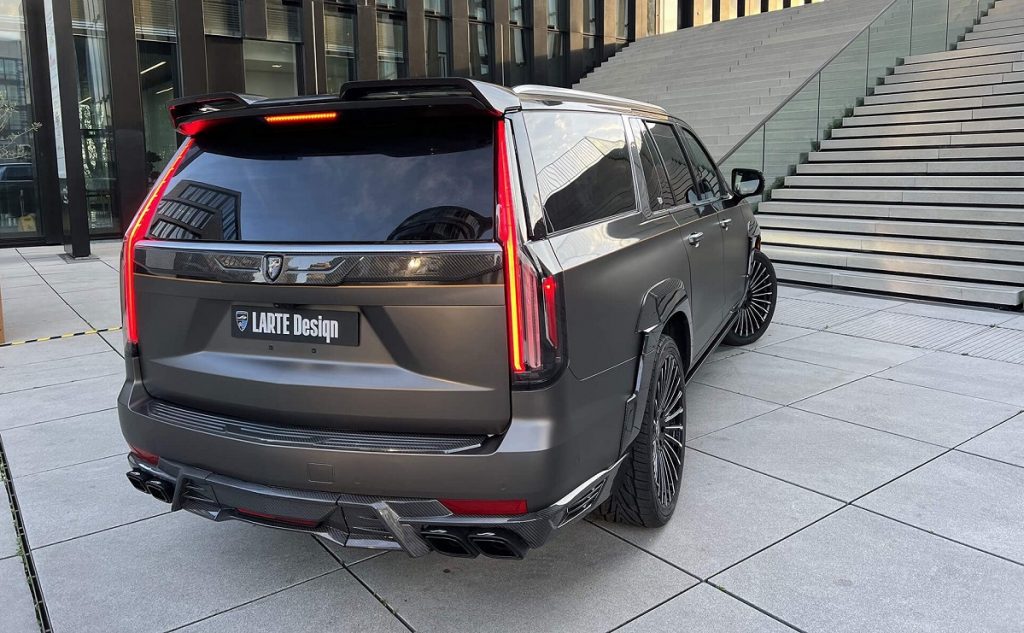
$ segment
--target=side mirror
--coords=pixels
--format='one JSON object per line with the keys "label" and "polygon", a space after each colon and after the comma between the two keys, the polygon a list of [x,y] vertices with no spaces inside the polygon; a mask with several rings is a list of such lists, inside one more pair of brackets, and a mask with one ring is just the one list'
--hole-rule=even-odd
{"label": "side mirror", "polygon": [[765,178],[761,172],[753,169],[738,168],[733,170],[732,175],[732,183],[733,191],[741,198],[745,198],[759,195],[763,193],[765,186]]}

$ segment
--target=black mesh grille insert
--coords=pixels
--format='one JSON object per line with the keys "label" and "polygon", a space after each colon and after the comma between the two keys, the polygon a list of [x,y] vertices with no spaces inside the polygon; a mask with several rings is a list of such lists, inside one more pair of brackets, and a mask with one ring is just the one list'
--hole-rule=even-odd
{"label": "black mesh grille insert", "polygon": [[342,450],[376,452],[395,452],[449,454],[470,450],[479,447],[488,437],[484,435],[439,435],[355,432],[295,427],[282,427],[266,424],[249,422],[197,411],[158,401],[150,401],[146,413],[154,419],[186,429],[266,444],[288,446],[324,448]]}

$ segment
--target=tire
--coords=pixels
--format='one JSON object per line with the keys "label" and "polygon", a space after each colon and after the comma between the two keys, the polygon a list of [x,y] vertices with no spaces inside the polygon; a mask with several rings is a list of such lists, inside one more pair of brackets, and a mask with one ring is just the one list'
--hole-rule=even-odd
{"label": "tire", "polygon": [[607,520],[643,527],[659,527],[666,524],[674,512],[681,488],[686,431],[685,365],[676,344],[672,338],[662,335],[658,345],[655,365],[641,428],[617,474],[610,497],[597,510],[597,515]]}
{"label": "tire", "polygon": [[752,344],[763,336],[772,322],[778,298],[778,284],[775,270],[769,258],[760,251],[755,251],[751,270],[749,287],[743,302],[739,307],[737,317],[730,331],[723,340],[726,345],[741,346]]}

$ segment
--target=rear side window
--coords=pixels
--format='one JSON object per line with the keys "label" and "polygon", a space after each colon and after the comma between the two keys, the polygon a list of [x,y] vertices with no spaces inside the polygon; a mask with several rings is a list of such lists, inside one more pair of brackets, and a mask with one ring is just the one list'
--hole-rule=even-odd
{"label": "rear side window", "polygon": [[528,112],[525,116],[540,191],[546,215],[554,230],[566,229],[606,218],[636,209],[633,179],[622,120],[619,115],[609,114],[566,112]]}
{"label": "rear side window", "polygon": [[647,129],[645,123],[637,119],[632,119],[631,124],[637,144],[641,166],[644,176],[651,211],[657,211],[674,206],[674,195],[669,183],[668,177],[654,141]]}
{"label": "rear side window", "polygon": [[674,194],[677,205],[696,201],[697,195],[694,186],[693,178],[682,147],[671,126],[666,124],[647,122],[647,126],[650,131],[661,154],[671,188]]}
{"label": "rear side window", "polygon": [[701,200],[715,200],[723,197],[723,192],[716,167],[711,159],[694,136],[686,130],[680,129],[681,136],[693,163],[695,174],[699,185]]}
{"label": "rear side window", "polygon": [[337,123],[263,128],[256,133],[211,132],[196,138],[196,148],[185,159],[160,204],[149,234],[158,239],[293,243],[326,242],[418,242],[487,240],[493,237],[494,183],[493,119],[471,117],[407,122],[349,121],[343,116]]}

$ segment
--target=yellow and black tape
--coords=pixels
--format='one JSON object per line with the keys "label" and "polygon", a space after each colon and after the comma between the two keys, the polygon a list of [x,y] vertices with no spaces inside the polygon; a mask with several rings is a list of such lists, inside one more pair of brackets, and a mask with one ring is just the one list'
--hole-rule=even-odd
{"label": "yellow and black tape", "polygon": [[0,343],[0,348],[54,340],[71,338],[79,336],[104,333],[109,332],[116,332],[121,330],[122,326],[116,326],[107,328],[93,329],[77,332],[58,335],[25,340]]}

